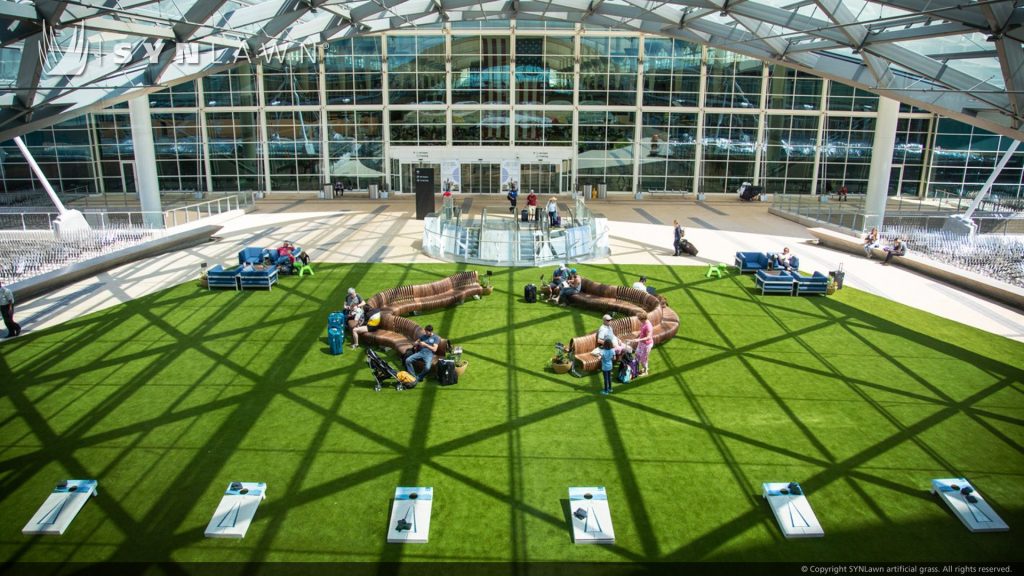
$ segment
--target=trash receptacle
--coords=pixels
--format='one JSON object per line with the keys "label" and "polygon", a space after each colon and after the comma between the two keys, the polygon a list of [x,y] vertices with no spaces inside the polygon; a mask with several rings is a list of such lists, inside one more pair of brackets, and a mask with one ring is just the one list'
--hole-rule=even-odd
{"label": "trash receptacle", "polygon": [[342,330],[337,327],[332,327],[328,329],[328,342],[331,355],[338,355],[343,354],[344,348],[344,334]]}
{"label": "trash receptacle", "polygon": [[598,199],[602,199],[602,200],[607,198],[607,184],[603,183],[598,184]]}
{"label": "trash receptacle", "polygon": [[376,184],[370,184],[368,187],[369,199],[374,200],[379,199],[379,186]]}

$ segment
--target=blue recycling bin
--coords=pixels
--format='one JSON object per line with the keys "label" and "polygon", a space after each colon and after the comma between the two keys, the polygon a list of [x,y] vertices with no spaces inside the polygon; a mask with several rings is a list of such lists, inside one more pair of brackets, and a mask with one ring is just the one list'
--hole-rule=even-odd
{"label": "blue recycling bin", "polygon": [[328,330],[328,341],[330,354],[335,355],[343,354],[344,348],[344,333],[340,328],[332,326]]}

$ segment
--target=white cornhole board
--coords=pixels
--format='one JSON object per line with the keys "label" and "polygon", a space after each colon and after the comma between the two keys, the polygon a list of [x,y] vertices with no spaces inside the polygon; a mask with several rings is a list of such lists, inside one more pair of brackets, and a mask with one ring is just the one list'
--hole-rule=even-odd
{"label": "white cornhole board", "polygon": [[790,486],[797,483],[774,482],[776,483],[763,483],[763,496],[768,502],[785,537],[790,538],[801,538],[820,537],[824,536],[824,532],[801,488],[799,496],[792,494]]}
{"label": "white cornhole board", "polygon": [[90,497],[97,495],[98,480],[67,480],[64,486],[58,485],[39,508],[31,519],[22,530],[22,534],[53,534],[62,535]]}
{"label": "white cornhole board", "polygon": [[[965,478],[951,478],[949,479],[933,479],[931,483],[931,492],[940,496],[954,513],[971,532],[985,532],[1008,531],[1008,526]],[[974,497],[975,502],[970,502],[962,492],[963,488],[970,488],[969,495]]]}
{"label": "white cornhole board", "polygon": [[574,543],[579,544],[614,544],[615,538],[605,487],[601,486],[593,487],[569,487],[569,501]]}
{"label": "white cornhole board", "polygon": [[388,526],[387,543],[428,543],[432,506],[432,487],[396,487]]}
{"label": "white cornhole board", "polygon": [[[261,482],[239,482],[229,485],[205,531],[205,536],[209,538],[244,538],[260,503],[266,496],[266,484]],[[236,489],[232,489],[232,485],[236,484]],[[237,484],[241,485],[240,489]]]}

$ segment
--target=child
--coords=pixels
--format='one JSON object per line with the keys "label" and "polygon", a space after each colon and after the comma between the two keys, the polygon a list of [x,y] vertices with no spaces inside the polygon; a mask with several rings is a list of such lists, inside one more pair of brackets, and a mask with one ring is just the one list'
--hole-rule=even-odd
{"label": "child", "polygon": [[612,393],[612,371],[615,357],[614,344],[611,339],[606,339],[601,350],[601,364],[604,380],[604,387],[601,393],[606,395]]}

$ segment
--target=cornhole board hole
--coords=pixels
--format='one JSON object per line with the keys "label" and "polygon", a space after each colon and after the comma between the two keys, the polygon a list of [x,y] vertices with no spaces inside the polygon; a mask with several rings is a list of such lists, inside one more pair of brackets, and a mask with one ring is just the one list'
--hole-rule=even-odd
{"label": "cornhole board hole", "polygon": [[579,544],[612,544],[615,540],[614,531],[605,487],[601,486],[593,487],[569,487],[569,501],[574,543]]}
{"label": "cornhole board hole", "polygon": [[432,487],[396,487],[388,526],[387,543],[428,543],[432,506]]}
{"label": "cornhole board hole", "polygon": [[949,479],[933,479],[931,483],[931,492],[938,495],[961,521],[971,532],[987,532],[1008,531],[1008,526],[998,515],[970,483],[964,478],[951,478]]}
{"label": "cornhole board hole", "polygon": [[51,534],[62,535],[91,496],[97,495],[98,480],[65,480],[58,484],[22,530],[22,534]]}
{"label": "cornhole board hole", "polygon": [[824,532],[799,484],[795,482],[787,483],[783,482],[763,483],[763,496],[769,504],[783,533],[786,538],[807,538],[824,536]]}
{"label": "cornhole board hole", "polygon": [[231,482],[222,497],[205,532],[205,536],[209,538],[244,538],[260,503],[266,496],[266,484],[261,482]]}

